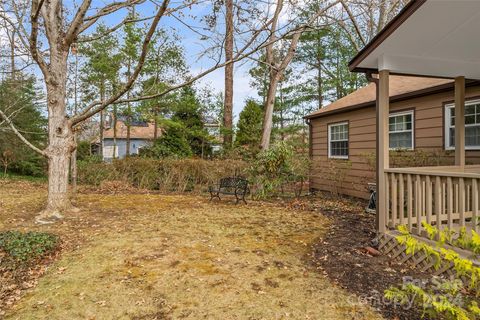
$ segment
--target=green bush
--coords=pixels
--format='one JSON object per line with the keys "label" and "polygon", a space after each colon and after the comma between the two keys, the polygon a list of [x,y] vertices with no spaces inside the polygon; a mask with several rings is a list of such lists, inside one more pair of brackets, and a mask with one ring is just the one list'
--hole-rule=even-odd
{"label": "green bush", "polygon": [[30,232],[24,233],[17,231],[0,232],[0,249],[4,251],[11,260],[18,263],[27,263],[37,259],[55,250],[59,243],[59,238],[55,235],[47,233],[35,232]]}
{"label": "green bush", "polygon": [[254,185],[254,195],[258,198],[265,198],[270,197],[280,192],[284,193],[286,187],[293,183],[296,196],[299,196],[298,188],[302,187],[304,182],[308,176],[310,162],[308,156],[297,153],[292,146],[282,142],[277,144],[266,150],[259,153],[249,169],[249,176]]}
{"label": "green bush", "polygon": [[164,131],[160,138],[155,141],[152,146],[142,148],[141,153],[141,157],[156,158],[165,158],[169,157],[180,158],[186,158],[192,156],[192,149],[187,138],[187,130],[180,125],[171,123]]}
{"label": "green bush", "polygon": [[431,240],[437,240],[435,247],[412,236],[404,225],[399,227],[401,235],[397,237],[397,241],[405,246],[407,255],[422,251],[432,263],[437,270],[449,265],[453,265],[454,276],[447,279],[435,277],[430,281],[421,285],[413,283],[407,283],[400,287],[392,287],[385,291],[385,297],[390,300],[405,305],[413,303],[424,310],[424,314],[434,319],[470,320],[469,319],[480,319],[480,309],[478,302],[480,295],[480,267],[474,265],[471,259],[460,256],[457,252],[445,245],[450,245],[469,249],[477,255],[480,251],[480,235],[472,230],[469,236],[464,227],[459,233],[448,229],[441,230],[423,221],[423,225]]}

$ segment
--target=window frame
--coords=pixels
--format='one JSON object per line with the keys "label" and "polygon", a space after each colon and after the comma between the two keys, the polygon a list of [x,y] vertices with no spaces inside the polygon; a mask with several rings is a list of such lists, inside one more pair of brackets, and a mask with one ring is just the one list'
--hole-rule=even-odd
{"label": "window frame", "polygon": [[[393,112],[389,113],[389,120],[390,122],[390,118],[400,116],[407,115],[411,115],[411,129],[409,130],[391,132],[390,129],[390,123],[388,123],[389,129],[388,127],[389,141],[389,150],[404,150],[411,151],[415,150],[415,114],[414,109],[409,109],[411,110],[406,110]],[[390,134],[392,133],[405,132],[410,132],[411,131],[412,135],[411,136],[411,147],[409,148],[390,148]]]}
{"label": "window frame", "polygon": [[[449,142],[450,140],[450,129],[456,127],[450,125],[451,115],[451,110],[455,108],[455,103],[448,103],[444,105],[444,148],[446,150],[455,150],[455,146],[450,146]],[[480,105],[480,99],[475,99],[473,100],[465,101],[465,108],[470,105]],[[476,146],[469,146],[465,145],[465,150],[480,150],[480,145]],[[465,128],[470,127],[476,126],[480,126],[480,123],[476,124],[465,124]]]}
{"label": "window frame", "polygon": [[[342,122],[337,122],[328,124],[327,127],[327,138],[328,158],[331,159],[339,159],[348,160],[349,158],[350,152],[350,136],[349,121],[340,121]],[[331,141],[332,143],[331,136],[331,128],[336,126],[340,126],[342,125],[346,125],[347,127],[347,139],[345,140],[336,140],[333,142],[340,141],[347,141],[348,145],[347,149],[348,155],[344,156],[332,155],[331,152]]]}

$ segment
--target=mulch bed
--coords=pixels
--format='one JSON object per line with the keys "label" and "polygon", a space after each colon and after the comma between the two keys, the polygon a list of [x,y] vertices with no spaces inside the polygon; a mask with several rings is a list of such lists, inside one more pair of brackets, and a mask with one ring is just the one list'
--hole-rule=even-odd
{"label": "mulch bed", "polygon": [[320,211],[332,221],[331,227],[324,238],[319,240],[314,246],[310,262],[315,269],[325,274],[338,285],[356,296],[365,303],[369,303],[387,319],[408,319],[417,320],[421,318],[422,310],[393,305],[383,298],[383,292],[391,286],[398,286],[402,284],[404,277],[412,277],[416,279],[429,278],[428,274],[420,272],[405,264],[401,264],[385,255],[371,254],[365,247],[374,247],[372,241],[375,237],[375,216],[364,212],[361,205],[355,203],[350,210],[347,205],[340,209],[325,209],[320,206],[321,201],[312,201],[314,211]]}

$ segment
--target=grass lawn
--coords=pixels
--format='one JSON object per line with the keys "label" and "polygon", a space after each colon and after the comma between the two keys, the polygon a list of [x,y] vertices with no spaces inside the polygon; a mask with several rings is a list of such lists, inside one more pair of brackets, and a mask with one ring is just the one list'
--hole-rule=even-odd
{"label": "grass lawn", "polygon": [[349,303],[348,294],[333,284],[321,273],[311,269],[307,260],[311,253],[311,244],[325,233],[328,227],[328,219],[309,211],[299,211],[269,204],[252,202],[247,205],[235,205],[230,202],[210,203],[206,197],[148,194],[97,194],[85,191],[79,194],[76,205],[81,211],[66,215],[64,220],[52,225],[37,226],[33,222],[34,214],[41,209],[46,193],[44,183],[6,180],[0,183],[0,230],[30,230],[51,232],[59,235],[63,241],[63,250],[59,259],[50,265],[35,287],[27,291],[17,303],[6,311],[6,319],[380,319],[381,317],[369,308]]}

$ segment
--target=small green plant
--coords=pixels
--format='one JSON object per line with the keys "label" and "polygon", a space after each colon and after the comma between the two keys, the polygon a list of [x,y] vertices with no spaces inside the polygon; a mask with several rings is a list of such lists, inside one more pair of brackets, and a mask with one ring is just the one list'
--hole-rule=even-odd
{"label": "small green plant", "polygon": [[423,226],[431,240],[436,240],[436,245],[431,245],[412,236],[406,226],[399,226],[400,235],[396,238],[399,243],[405,245],[407,254],[414,254],[422,251],[433,264],[437,270],[447,265],[452,265],[454,270],[454,276],[449,279],[433,278],[429,283],[421,285],[412,283],[405,284],[401,287],[391,287],[384,292],[386,298],[404,305],[412,302],[423,309],[425,315],[435,319],[441,317],[447,319],[464,320],[480,318],[480,309],[477,302],[480,296],[480,267],[476,266],[471,259],[464,257],[446,245],[451,245],[470,250],[476,254],[480,252],[480,237],[473,229],[470,236],[463,227],[458,233],[450,229],[441,230],[423,221]]}
{"label": "small green plant", "polygon": [[292,182],[301,184],[305,180],[308,175],[309,161],[307,157],[296,153],[293,147],[285,142],[281,142],[264,151],[259,153],[249,169],[249,179],[255,185],[254,196],[258,198],[267,198],[272,196],[279,192],[283,194],[285,185]]}
{"label": "small green plant", "polygon": [[17,263],[27,263],[42,257],[47,254],[54,251],[57,247],[59,243],[59,238],[55,235],[47,233],[37,232],[30,232],[24,233],[17,231],[0,232],[0,250],[4,251],[9,259]]}

